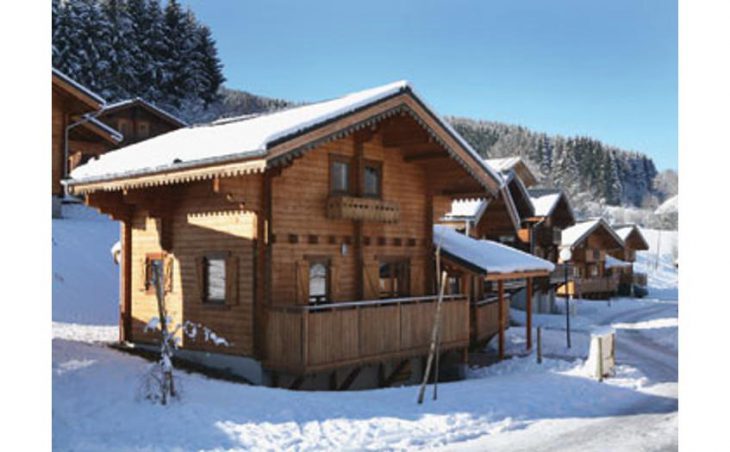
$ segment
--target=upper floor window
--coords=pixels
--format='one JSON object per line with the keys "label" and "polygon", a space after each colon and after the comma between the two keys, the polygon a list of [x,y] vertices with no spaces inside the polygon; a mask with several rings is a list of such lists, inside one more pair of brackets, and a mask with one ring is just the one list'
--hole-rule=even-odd
{"label": "upper floor window", "polygon": [[145,121],[141,121],[137,123],[136,132],[136,137],[139,139],[144,139],[148,138],[150,134],[150,130],[149,123]]}
{"label": "upper floor window", "polygon": [[330,160],[330,189],[333,194],[351,194],[351,159],[344,156],[331,155]]}
{"label": "upper floor window", "polygon": [[124,139],[128,139],[130,134],[132,131],[131,123],[129,120],[125,119],[119,119],[117,125],[117,130],[123,135]]}
{"label": "upper floor window", "polygon": [[380,198],[382,189],[382,165],[378,162],[365,162],[363,169],[363,194],[364,196]]}

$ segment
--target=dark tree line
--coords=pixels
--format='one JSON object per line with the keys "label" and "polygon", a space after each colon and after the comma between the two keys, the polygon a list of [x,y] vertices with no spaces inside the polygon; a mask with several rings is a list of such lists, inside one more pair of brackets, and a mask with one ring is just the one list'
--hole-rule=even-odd
{"label": "dark tree line", "polygon": [[198,21],[191,9],[185,9],[175,0],[169,0],[163,8],[159,0],[52,0],[52,62],[54,67],[111,101],[137,96],[174,111],[206,107],[218,99],[218,91],[224,81],[221,62],[217,54],[216,44],[208,27]]}
{"label": "dark tree line", "polygon": [[590,137],[563,137],[534,132],[524,127],[488,121],[475,121],[468,118],[447,118],[461,135],[483,156],[491,158],[520,155],[539,177],[541,186],[562,188],[569,194],[573,202],[578,205],[588,201],[601,202],[607,205],[622,205],[654,207],[674,193],[667,189],[669,183],[659,183],[667,177],[658,173],[652,159],[641,153],[626,151],[610,146]]}

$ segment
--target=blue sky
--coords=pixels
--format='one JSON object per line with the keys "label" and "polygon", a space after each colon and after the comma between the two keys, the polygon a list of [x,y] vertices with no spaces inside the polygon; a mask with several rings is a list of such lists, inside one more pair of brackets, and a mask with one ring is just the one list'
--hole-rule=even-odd
{"label": "blue sky", "polygon": [[405,1],[394,0],[342,1],[296,1],[184,0],[213,31],[223,63],[227,86],[259,94],[299,101],[316,101],[400,79],[408,79],[439,113],[521,124],[535,130],[566,135],[588,135],[625,149],[641,151],[653,157],[659,169],[677,168],[677,3],[672,0],[605,0]]}

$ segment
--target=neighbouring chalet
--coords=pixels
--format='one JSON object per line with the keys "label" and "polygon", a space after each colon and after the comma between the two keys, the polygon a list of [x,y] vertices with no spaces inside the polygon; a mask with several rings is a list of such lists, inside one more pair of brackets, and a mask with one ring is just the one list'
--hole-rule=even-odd
{"label": "neighbouring chalet", "polygon": [[101,110],[105,104],[105,100],[56,69],[52,69],[52,200],[54,217],[60,216],[61,202],[64,192],[61,182],[74,167],[92,157],[108,151],[123,139],[121,134],[92,116]]}
{"label": "neighbouring chalet", "polygon": [[[582,298],[608,298],[616,293],[618,288],[618,280],[607,272],[605,266],[607,254],[622,250],[624,246],[623,241],[609,225],[606,221],[600,218],[580,222],[562,231],[561,249],[566,248],[571,251],[571,258],[569,262],[560,262],[570,264],[573,268],[574,281],[569,281],[567,288],[570,294]],[[558,293],[564,294],[566,289],[565,284],[559,288]]]}
{"label": "neighbouring chalet", "polygon": [[123,140],[116,147],[124,147],[189,125],[186,122],[158,107],[140,98],[134,98],[106,105],[97,117],[97,119],[120,132],[123,136]]}
{"label": "neighbouring chalet", "polygon": [[532,187],[538,184],[538,180],[536,176],[521,157],[517,156],[510,156],[510,157],[486,159],[486,162],[497,171],[503,174],[514,172],[526,187]]}
{"label": "neighbouring chalet", "polygon": [[[75,169],[66,183],[70,192],[122,223],[121,246],[120,340],[142,346],[154,343],[157,336],[144,327],[157,313],[151,278],[151,266],[164,267],[167,307],[175,322],[188,320],[206,325],[231,343],[228,348],[182,337],[180,355],[237,373],[256,383],[289,388],[349,388],[381,386],[418,379],[429,347],[437,296],[434,254],[434,221],[442,217],[454,199],[493,198],[499,194],[503,179],[484,163],[474,150],[415,94],[407,82],[398,82],[328,101],[262,115],[221,120],[207,125],[182,128],[108,153]],[[444,301],[441,346],[444,361],[462,369],[470,339],[469,295],[455,292]]]}
{"label": "neighbouring chalet", "polygon": [[464,232],[471,237],[501,242],[525,251],[530,251],[528,225],[527,220],[533,216],[534,210],[530,197],[520,175],[524,175],[530,182],[537,180],[518,156],[504,159],[489,159],[485,160],[486,165],[498,172],[502,179],[502,186],[498,194],[493,199],[469,200],[464,201],[460,200],[452,202],[450,211],[440,219],[440,223]]}
{"label": "neighbouring chalet", "polygon": [[505,339],[504,333],[508,324],[511,293],[507,293],[507,283],[521,280],[525,282],[527,303],[526,324],[526,346],[529,350],[532,345],[532,312],[533,278],[545,278],[554,270],[555,265],[545,260],[497,242],[481,239],[475,239],[444,225],[436,225],[434,229],[434,243],[440,251],[444,268],[448,274],[448,293],[469,295],[470,302],[470,333],[472,345],[480,348],[494,336],[498,334],[498,354],[500,359],[504,357]]}
{"label": "neighbouring chalet", "polygon": [[646,273],[635,272],[633,266],[636,259],[636,251],[645,251],[649,249],[649,245],[638,226],[634,224],[621,224],[612,226],[617,234],[623,240],[625,247],[621,250],[614,250],[609,253],[612,257],[625,262],[629,264],[616,268],[619,275],[619,284],[618,291],[619,295],[629,296],[633,295],[642,296],[646,294],[647,281],[647,277]]}

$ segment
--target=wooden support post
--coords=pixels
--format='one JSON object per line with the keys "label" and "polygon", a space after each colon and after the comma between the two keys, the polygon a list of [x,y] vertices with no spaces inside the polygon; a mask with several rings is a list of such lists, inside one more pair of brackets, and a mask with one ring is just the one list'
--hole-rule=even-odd
{"label": "wooden support post", "polygon": [[528,351],[532,349],[532,309],[533,287],[533,278],[527,278],[527,286],[526,303],[527,301],[526,310],[526,347]]}
{"label": "wooden support post", "polygon": [[131,254],[132,234],[132,229],[131,220],[125,220],[121,225],[120,233],[121,237],[120,284],[120,311],[119,338],[120,342],[131,341],[131,307],[132,303],[131,296],[131,276],[132,258]]}
{"label": "wooden support post", "polygon": [[537,363],[540,364],[542,363],[542,342],[541,338],[542,334],[542,328],[538,326],[537,331]]}
{"label": "wooden support post", "polygon": [[504,281],[500,279],[498,282],[498,322],[499,326],[498,337],[498,358],[500,361],[504,359],[505,345],[505,326],[504,317],[505,313],[504,298]]}

